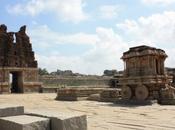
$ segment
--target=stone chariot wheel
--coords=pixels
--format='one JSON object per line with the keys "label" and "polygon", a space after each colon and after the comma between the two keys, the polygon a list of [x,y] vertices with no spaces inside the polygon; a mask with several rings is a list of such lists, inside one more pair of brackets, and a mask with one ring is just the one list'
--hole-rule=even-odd
{"label": "stone chariot wheel", "polygon": [[132,91],[130,87],[128,86],[123,86],[122,89],[121,93],[122,97],[122,99],[131,99],[132,95]]}
{"label": "stone chariot wheel", "polygon": [[148,88],[144,85],[140,85],[136,87],[135,91],[135,95],[137,100],[144,100],[148,98],[149,92]]}

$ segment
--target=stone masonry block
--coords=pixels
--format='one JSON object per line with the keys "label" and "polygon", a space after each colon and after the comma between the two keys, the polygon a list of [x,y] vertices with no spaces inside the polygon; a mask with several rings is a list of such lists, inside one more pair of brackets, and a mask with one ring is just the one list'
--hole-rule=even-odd
{"label": "stone masonry block", "polygon": [[23,115],[24,113],[24,107],[22,106],[9,105],[5,104],[7,105],[2,104],[4,105],[0,105],[0,117],[13,116],[19,115]]}
{"label": "stone masonry block", "polygon": [[36,111],[37,110],[33,111],[33,110],[28,114],[30,115],[46,117],[51,119],[51,130],[87,130],[87,119],[86,115],[77,114],[67,113],[62,113],[50,111],[44,111],[40,110]]}
{"label": "stone masonry block", "polygon": [[50,120],[51,119],[38,117],[25,115],[19,115],[21,116],[16,116],[4,117],[0,118],[0,130],[51,130],[50,127]]}

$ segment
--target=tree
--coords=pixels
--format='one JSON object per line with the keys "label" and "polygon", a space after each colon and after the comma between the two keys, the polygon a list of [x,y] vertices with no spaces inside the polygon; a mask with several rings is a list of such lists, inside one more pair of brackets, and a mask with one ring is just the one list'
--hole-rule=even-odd
{"label": "tree", "polygon": [[43,68],[39,68],[39,75],[48,75],[49,73],[46,68],[42,69]]}
{"label": "tree", "polygon": [[117,74],[117,70],[104,70],[104,75],[107,76],[115,76],[113,75]]}

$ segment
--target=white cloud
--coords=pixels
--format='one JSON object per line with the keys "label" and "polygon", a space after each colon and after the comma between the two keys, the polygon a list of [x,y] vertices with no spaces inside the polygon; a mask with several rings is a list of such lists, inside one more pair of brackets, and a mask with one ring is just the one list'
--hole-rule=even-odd
{"label": "white cloud", "polygon": [[128,48],[128,46],[122,39],[112,28],[108,28],[98,27],[96,30],[96,35],[98,36],[99,40],[100,41],[97,41],[94,47],[89,51],[85,54],[83,58],[86,63],[87,61],[87,64],[90,69],[91,73],[93,72],[97,72],[98,74],[102,74],[103,70],[108,69],[123,69],[123,63],[121,59],[120,58],[122,55],[124,50],[126,51]]}
{"label": "white cloud", "polygon": [[169,5],[173,3],[175,3],[175,0],[142,0],[143,3],[149,5]]}
{"label": "white cloud", "polygon": [[29,0],[25,3],[19,3],[15,5],[11,5],[7,6],[7,11],[12,14],[18,14],[35,16],[42,13],[49,12],[55,14],[60,19],[63,21],[70,21],[76,23],[77,23],[81,21],[86,20],[88,19],[88,15],[83,11],[83,6],[84,8],[85,4],[83,1],[84,0]]}
{"label": "white cloud", "polygon": [[159,48],[165,49],[168,54],[170,58],[168,58],[167,62],[166,62],[168,66],[174,66],[171,61],[175,54],[175,51],[174,51],[171,49],[175,47],[174,42],[175,44],[175,12],[171,11],[168,12],[166,11],[161,14],[154,14],[148,17],[141,17],[136,20],[125,20],[123,23],[117,24],[117,27],[121,29],[125,34],[125,38],[128,38],[129,41],[133,41],[133,43],[141,43],[145,44],[145,43],[149,45],[158,47]]}
{"label": "white cloud", "polygon": [[58,70],[56,69],[67,70],[74,70],[74,72],[82,72],[82,70],[80,70],[84,67],[82,67],[77,70],[77,66],[80,65],[80,58],[78,57],[69,57],[63,56],[59,54],[49,55],[50,56],[46,55],[36,54],[36,58],[38,61],[39,67],[47,68],[47,70],[51,71],[49,72],[54,71]]}
{"label": "white cloud", "polygon": [[110,19],[115,18],[118,14],[120,10],[120,7],[117,5],[104,5],[99,7],[100,17],[104,19]]}
{"label": "white cloud", "polygon": [[[161,14],[154,14],[148,17],[141,17],[136,20],[126,20],[116,26],[121,29],[120,34],[112,28],[106,28],[100,27],[96,28],[96,33],[92,34],[82,33],[83,32],[72,34],[61,34],[53,31],[45,25],[46,26],[41,26],[35,29],[31,33],[32,38],[34,44],[43,43],[37,47],[43,48],[46,43],[49,47],[53,43],[54,45],[59,44],[72,44],[91,45],[91,48],[83,53],[75,56],[66,56],[60,53],[42,54],[37,55],[40,67],[48,68],[48,70],[53,71],[57,69],[70,69],[76,72],[84,73],[89,74],[102,74],[103,70],[108,69],[119,69],[117,70],[123,69],[123,63],[120,57],[122,56],[123,52],[127,51],[130,47],[143,44],[152,46],[164,49],[169,56],[168,60],[166,61],[166,65],[170,67],[174,67],[174,61],[175,49],[174,51],[175,45],[174,43],[175,39],[175,12],[169,12],[164,12]],[[52,51],[57,51],[56,49]],[[43,46],[42,44],[45,42]]]}
{"label": "white cloud", "polygon": [[29,30],[29,33],[32,38],[31,40],[34,40],[31,42],[36,42],[37,44],[41,44],[42,47],[54,46],[58,44],[86,44],[90,45],[95,44],[98,39],[98,37],[94,34],[87,34],[82,32],[71,34],[69,34],[59,33],[52,30],[46,25],[41,25],[43,26],[39,26],[31,30]]}
{"label": "white cloud", "polygon": [[[123,69],[122,60],[119,59],[122,55],[123,51],[128,49],[128,46],[122,39],[112,28],[108,28],[98,27],[95,34],[91,34],[81,33],[65,35],[61,35],[58,33],[54,32],[45,25],[45,26],[38,27],[38,29],[29,31],[32,38],[32,43],[37,45],[40,49],[42,48],[46,48],[51,45],[51,46],[55,46],[59,40],[61,44],[84,44],[82,45],[90,44],[91,48],[83,53],[78,55],[69,56],[65,56],[65,55],[58,52],[57,53],[51,52],[48,55],[47,53],[43,54],[37,54],[36,56],[38,60],[40,66],[44,68],[48,68],[49,71],[53,71],[57,69],[70,69],[76,72],[84,73],[89,74],[102,74],[105,69]],[[56,50],[51,50],[54,51],[58,51]],[[52,43],[55,42],[55,44]]]}
{"label": "white cloud", "polygon": [[[107,28],[99,27],[96,30],[96,34],[89,34],[83,33],[84,37],[80,37],[80,33],[68,35],[61,35],[52,31],[46,26],[41,27],[38,31],[34,31],[33,38],[40,39],[46,41],[49,45],[50,41],[52,42],[57,41],[61,41],[61,43],[82,44],[89,44],[93,47],[84,53],[77,56],[64,56],[60,54],[54,55],[44,56],[48,60],[42,59],[38,62],[42,62],[41,66],[51,69],[51,65],[47,63],[53,63],[52,69],[61,68],[66,69],[71,69],[76,72],[87,73],[92,74],[97,73],[95,74],[100,74],[106,69],[123,69],[123,64],[120,58],[123,52],[128,50],[130,47],[145,44],[143,45],[147,45],[154,46],[160,48],[165,49],[170,58],[165,62],[169,66],[173,65],[172,61],[172,57],[175,55],[175,51],[171,48],[175,47],[174,43],[175,39],[175,12],[165,12],[161,14],[155,14],[148,17],[141,17],[136,20],[125,20],[123,23],[117,24],[117,27],[121,29],[124,33],[124,35],[119,34],[111,28]],[[45,35],[48,35],[49,39],[45,39]]]}

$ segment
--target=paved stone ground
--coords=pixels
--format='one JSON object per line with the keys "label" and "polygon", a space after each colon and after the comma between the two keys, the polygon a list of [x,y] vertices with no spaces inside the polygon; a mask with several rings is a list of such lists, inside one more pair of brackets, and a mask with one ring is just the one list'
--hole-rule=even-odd
{"label": "paved stone ground", "polygon": [[81,101],[75,102],[61,101],[57,101],[53,99],[56,97],[56,94],[15,94],[13,95],[0,95],[0,104],[6,103],[11,104],[24,105],[25,107],[25,111],[40,110],[45,110],[49,111],[51,110],[60,112],[73,113],[71,112],[76,113],[86,114],[88,117],[88,130],[114,130],[118,129],[123,130],[129,130],[134,129],[141,130],[145,129],[150,130],[174,130],[175,128],[175,106],[169,106],[167,105],[161,106],[157,104],[153,104],[152,106],[123,106],[117,105],[110,103],[99,102],[93,101]]}

